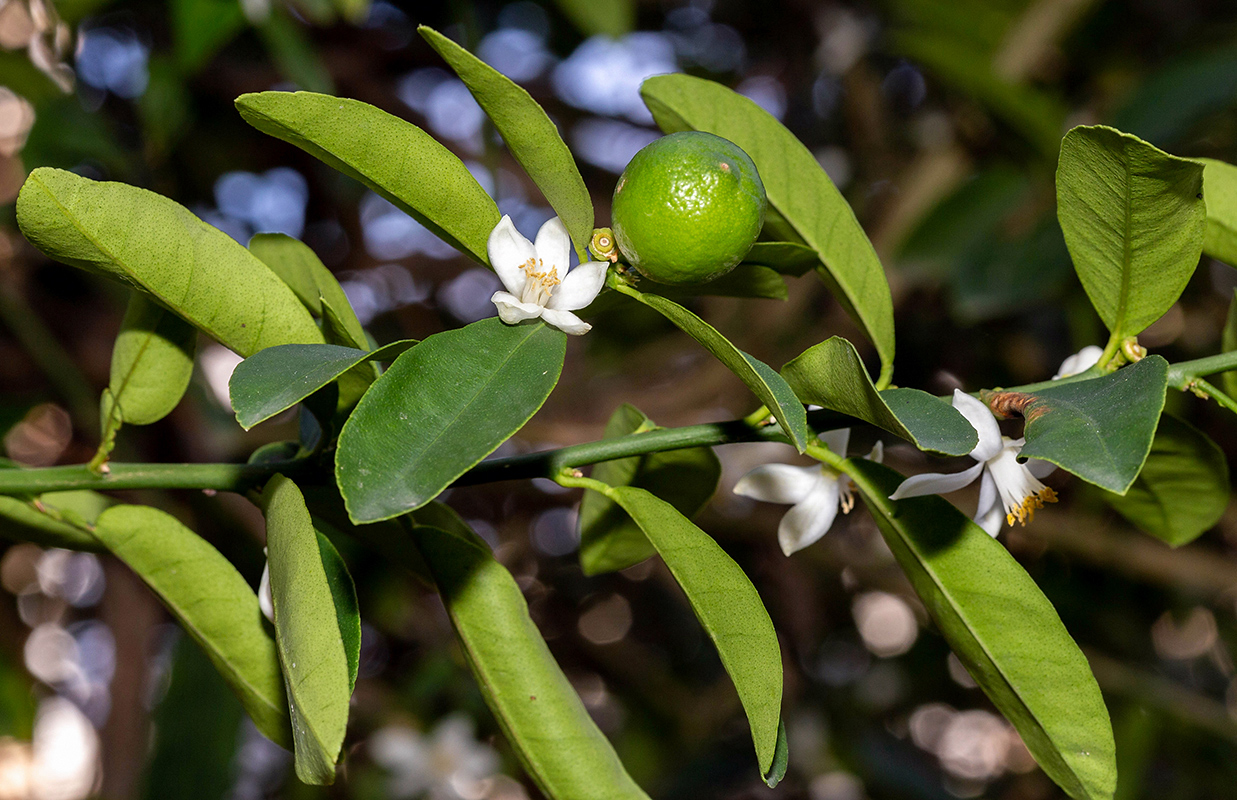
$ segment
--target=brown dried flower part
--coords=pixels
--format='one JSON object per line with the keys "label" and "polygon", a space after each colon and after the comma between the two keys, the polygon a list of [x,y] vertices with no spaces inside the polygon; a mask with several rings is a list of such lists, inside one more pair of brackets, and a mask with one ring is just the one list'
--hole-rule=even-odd
{"label": "brown dried flower part", "polygon": [[72,47],[72,34],[68,26],[62,22],[50,0],[0,0],[0,46],[7,50],[26,49],[31,62],[67,93],[73,89],[74,73],[64,60]]}

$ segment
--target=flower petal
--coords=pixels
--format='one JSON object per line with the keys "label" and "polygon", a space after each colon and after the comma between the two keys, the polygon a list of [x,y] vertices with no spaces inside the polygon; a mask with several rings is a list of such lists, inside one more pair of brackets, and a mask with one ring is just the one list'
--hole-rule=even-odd
{"label": "flower petal", "polygon": [[487,252],[491,265],[508,291],[518,297],[522,294],[526,279],[523,267],[529,260],[537,258],[537,249],[515,227],[508,215],[504,215],[488,237]]}
{"label": "flower petal", "polygon": [[542,262],[542,267],[547,269],[552,267],[557,268],[559,275],[566,275],[569,268],[571,243],[569,235],[560,218],[556,216],[543,224],[539,230],[535,242],[536,255]]}
{"label": "flower petal", "polygon": [[591,330],[591,325],[583,321],[570,311],[556,310],[547,308],[541,311],[541,317],[546,323],[558,328],[566,333],[573,335],[582,335]]}
{"label": "flower petal", "polygon": [[1006,514],[1000,501],[995,482],[990,471],[985,470],[981,480],[979,499],[974,521],[990,535],[995,538],[1000,530]]}
{"label": "flower petal", "polygon": [[786,504],[794,504],[805,500],[825,478],[819,466],[800,467],[784,464],[766,464],[749,471],[736,484],[732,492],[764,502]]}
{"label": "flower petal", "polygon": [[978,461],[986,461],[994,456],[1001,450],[1002,442],[1000,430],[995,417],[984,402],[955,389],[952,405],[972,424],[978,435],[978,443],[969,455]]}
{"label": "flower petal", "polygon": [[1056,465],[1044,460],[1031,458],[1026,461],[1025,465],[1029,472],[1037,479],[1041,479],[1047,476],[1056,470]]}
{"label": "flower petal", "polygon": [[534,303],[523,303],[514,295],[504,292],[495,292],[490,299],[496,305],[500,319],[506,324],[515,324],[525,320],[542,316],[544,309]]}
{"label": "flower petal", "polygon": [[816,542],[826,534],[837,516],[839,505],[839,482],[835,480],[826,480],[809,494],[807,498],[797,504],[784,516],[779,525],[778,534],[779,543],[783,551],[787,556]]}
{"label": "flower petal", "polygon": [[1095,345],[1089,345],[1084,347],[1079,351],[1065,359],[1052,379],[1055,380],[1081,373],[1097,364],[1103,353],[1103,348]]}
{"label": "flower petal", "polygon": [[589,262],[578,266],[570,271],[555,290],[546,305],[547,308],[563,311],[572,311],[585,308],[597,297],[605,283],[608,262]]}
{"label": "flower petal", "polygon": [[273,599],[272,591],[270,586],[269,563],[268,561],[261,576],[258,594],[259,606],[262,614],[273,624],[274,622]]}
{"label": "flower petal", "polygon": [[850,434],[850,427],[832,430],[822,433],[818,437],[825,446],[833,453],[843,458],[846,458]]}
{"label": "flower petal", "polygon": [[948,474],[926,473],[907,478],[889,498],[893,500],[952,492],[967,486],[980,476],[984,469],[984,463],[978,463],[972,467],[959,473]]}
{"label": "flower petal", "polygon": [[867,457],[871,461],[878,463],[883,463],[884,453],[883,440],[877,440]]}

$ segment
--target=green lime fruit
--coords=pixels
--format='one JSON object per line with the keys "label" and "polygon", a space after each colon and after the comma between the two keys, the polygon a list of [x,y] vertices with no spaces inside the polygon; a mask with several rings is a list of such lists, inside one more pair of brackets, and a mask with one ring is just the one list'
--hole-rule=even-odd
{"label": "green lime fruit", "polygon": [[729,140],[705,132],[681,132],[665,136],[642,148],[631,160],[618,181],[613,197],[612,226],[617,246],[629,263],[645,277],[664,284],[697,284],[716,279],[733,269],[748,252],[763,227],[766,205],[766,193],[753,161],[741,148]]}

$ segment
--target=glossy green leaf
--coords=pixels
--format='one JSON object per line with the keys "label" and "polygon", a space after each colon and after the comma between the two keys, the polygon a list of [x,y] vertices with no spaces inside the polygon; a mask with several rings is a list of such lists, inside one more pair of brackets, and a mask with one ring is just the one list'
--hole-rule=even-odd
{"label": "glossy green leaf", "polygon": [[715,82],[684,75],[662,75],[645,80],[640,93],[663,131],[701,130],[727,138],[747,152],[757,166],[771,206],[785,219],[825,265],[831,288],[874,343],[882,362],[882,379],[891,377],[895,345],[892,300],[882,265],[854,213],[810,151],[790,131],[752,101]]}
{"label": "glossy green leaf", "polygon": [[118,558],[130,567],[159,597],[191,637],[201,646],[251,717],[260,732],[277,743],[289,747],[292,742],[284,686],[274,640],[268,635],[255,592],[235,568],[213,547],[168,514],[148,506],[122,505],[104,510],[93,533]]}
{"label": "glossy green leaf", "polygon": [[[1234,290],[1233,299],[1230,303],[1225,325],[1221,334],[1221,350],[1226,353],[1237,350],[1237,290]],[[1222,388],[1231,396],[1237,396],[1237,371],[1230,370],[1221,375]]]}
{"label": "glossy green leaf", "polygon": [[332,784],[346,729],[351,692],[350,667],[337,609],[319,541],[300,490],[286,477],[277,474],[264,488],[262,500],[267,530],[267,550],[277,647],[285,681],[292,721],[296,775],[303,783]]}
{"label": "glossy green leaf", "polygon": [[979,442],[975,429],[948,402],[920,390],[905,388],[877,391],[852,343],[841,337],[834,337],[814,346],[783,366],[782,374],[801,401],[843,413],[877,426],[911,442],[921,449],[949,455],[965,455]]}
{"label": "glossy green leaf", "polygon": [[632,517],[655,547],[687,597],[701,623],[718,650],[723,664],[733,681],[749,721],[761,776],[772,777],[779,736],[783,675],[780,648],[772,622],[756,590],[740,567],[715,541],[676,510],[674,506],[643,489],[632,486],[605,487],[604,494]]}
{"label": "glossy green leaf", "polygon": [[1197,159],[1203,166],[1203,191],[1206,210],[1206,221],[1202,249],[1203,253],[1232,265],[1237,265],[1237,166],[1211,159]]}
{"label": "glossy green leaf", "polygon": [[327,306],[334,311],[338,324],[338,338],[328,343],[369,350],[369,342],[364,330],[340,284],[308,245],[287,235],[278,233],[262,233],[254,236],[249,242],[248,249],[282,279],[314,316],[325,319]]}
{"label": "glossy green leaf", "polygon": [[42,510],[27,499],[9,496],[0,496],[0,535],[11,540],[32,542],[43,547],[58,547],[72,550],[100,552],[106,549],[97,539],[85,530],[112,502],[109,498],[91,491],[75,491],[46,493],[37,497]]}
{"label": "glossy green leaf", "polygon": [[194,327],[141,292],[133,292],[113,348],[109,385],[101,402],[101,418],[105,432],[118,423],[145,425],[158,421],[172,411],[182,398],[192,376],[197,335]]}
{"label": "glossy green leaf", "polygon": [[1191,542],[1217,523],[1227,507],[1230,491],[1228,463],[1224,453],[1216,443],[1199,430],[1172,415],[1164,414],[1160,419],[1147,459],[1138,476],[1124,496],[1106,493],[1105,498],[1113,508],[1137,527],[1175,547]]}
{"label": "glossy green leaf", "polygon": [[1197,163],[1170,155],[1137,138],[1105,126],[1074,127],[1063,139],[1057,173],[1058,216],[1076,271],[1094,307],[1116,339],[1136,335],[1171,308],[1195,270],[1201,254],[1206,223],[1206,208],[1202,198],[1203,167]]}
{"label": "glossy green leaf", "polygon": [[1116,780],[1114,744],[1107,708],[1085,657],[1066,630],[1051,603],[1005,548],[941,497],[931,496],[895,501],[887,499],[902,479],[896,472],[868,460],[851,460],[853,478],[882,534],[940,632],[971,675],[1015,728],[1043,771],[1076,800],[1107,800],[1113,796]]}
{"label": "glossy green leaf", "polygon": [[1106,376],[1040,389],[1021,399],[1020,413],[1026,419],[1025,432],[1026,444],[1021,451],[1022,457],[1046,460],[1100,487],[1123,495],[1136,478],[1149,452],[1165,400],[1168,365],[1162,357],[1152,355]]}
{"label": "glossy green leaf", "polygon": [[[593,468],[592,477],[610,486],[630,485],[644,489],[666,501],[687,518],[693,517],[704,507],[715,492],[721,475],[721,464],[711,448],[698,447],[667,451],[599,463]],[[589,576],[629,567],[655,554],[656,550],[631,517],[613,502],[597,492],[586,492],[581,501],[579,519],[581,539],[579,557],[584,573]],[[617,409],[607,423],[604,438],[608,439],[656,429],[656,425],[634,406],[624,404]]]}
{"label": "glossy green leaf", "polygon": [[399,357],[368,391],[343,427],[336,456],[336,478],[352,521],[359,523],[388,519],[424,505],[521,428],[542,405],[558,381],[565,353],[566,335],[538,321],[509,326],[494,317],[458,329],[435,334]]}
{"label": "glossy green leaf", "polygon": [[430,569],[470,667],[492,712],[527,772],[544,795],[551,800],[648,800],[647,795],[634,783],[557,664],[528,613],[527,603],[514,579],[477,536],[420,526],[413,528],[413,538]]}
{"label": "glossy green leaf", "polygon": [[113,278],[145,292],[224,345],[245,357],[276,344],[323,342],[321,332],[291,290],[257,258],[223,232],[203,222],[180,205],[153,192],[119,183],[96,182],[62,170],[40,168],[29,174],[17,201],[17,219],[24,235],[45,254],[64,263]]}
{"label": "glossy green leaf", "polygon": [[231,402],[239,424],[247,430],[302,401],[345,373],[368,361],[391,361],[416,344],[416,340],[401,340],[369,352],[336,345],[285,345],[269,348],[254,355],[237,365],[229,381]]}
{"label": "glossy green leaf", "polygon": [[305,92],[266,92],[242,95],[235,101],[241,116],[258,130],[297,146],[336,169],[361,182],[415,218],[447,242],[484,265],[488,263],[486,246],[490,233],[500,220],[499,210],[458,157],[418,127],[367,104],[355,100]]}
{"label": "glossy green leaf", "polygon": [[792,242],[765,242],[757,241],[744,258],[743,264],[763,265],[783,274],[802,276],[821,264],[816,251],[805,245]]}
{"label": "glossy green leaf", "polygon": [[770,411],[799,451],[806,447],[808,434],[804,407],[782,377],[767,365],[740,350],[714,328],[689,310],[666,298],[637,291],[621,283],[614,283],[617,289],[660,313],[703,346],[737,376]]}
{"label": "glossy green leaf", "polygon": [[650,281],[642,283],[644,291],[672,298],[685,298],[695,296],[716,296],[786,300],[789,294],[784,280],[779,273],[768,267],[754,264],[740,264],[725,275],[712,281],[701,284],[661,285]]}
{"label": "glossy green leaf", "polygon": [[556,0],[556,4],[580,31],[587,36],[602,34],[614,37],[619,37],[634,30],[636,23],[636,0]]}
{"label": "glossy green leaf", "polygon": [[508,149],[541,191],[567,229],[581,262],[590,261],[587,247],[594,229],[594,211],[590,195],[571,153],[553,121],[527,91],[447,37],[427,26],[420,26],[417,30],[460,77],[502,137]]}

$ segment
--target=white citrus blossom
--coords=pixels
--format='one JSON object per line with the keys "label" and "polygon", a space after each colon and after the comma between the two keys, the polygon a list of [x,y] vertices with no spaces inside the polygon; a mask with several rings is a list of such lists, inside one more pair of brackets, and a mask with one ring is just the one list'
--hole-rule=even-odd
{"label": "white citrus blossom", "polygon": [[477,740],[472,719],[457,713],[442,719],[428,735],[402,725],[393,725],[380,729],[369,738],[368,745],[371,758],[388,772],[387,795],[398,800],[425,797],[429,800],[470,800],[486,796],[487,782],[499,771],[500,759],[496,751],[486,743]]}
{"label": "white citrus blossom", "polygon": [[588,262],[568,271],[571,242],[565,227],[557,216],[540,227],[534,244],[518,232],[508,215],[504,215],[489,237],[487,247],[490,262],[506,289],[495,293],[492,298],[502,321],[510,325],[537,317],[569,334],[582,335],[592,328],[572,312],[587,306],[596,298],[604,284],[608,262]]}
{"label": "white citrus blossom", "polygon": [[[273,598],[270,583],[269,560],[264,566],[264,570],[261,577],[258,593],[259,606],[262,613],[273,625],[274,621]],[[264,555],[266,552],[266,548],[264,548]]]}
{"label": "white citrus blossom", "polygon": [[[836,518],[840,506],[843,513],[848,513],[855,506],[850,478],[824,464],[802,467],[783,464],[766,464],[751,470],[736,483],[733,493],[770,503],[794,504],[783,517],[778,528],[779,545],[787,556],[814,543],[824,536]],[[851,431],[847,428],[824,433],[819,438],[833,453],[845,457]],[[878,441],[868,457],[878,463],[883,460],[883,444]]]}
{"label": "white citrus blossom", "polygon": [[979,502],[974,521],[993,537],[999,533],[1002,517],[1011,525],[1016,521],[1024,525],[1032,519],[1035,510],[1057,499],[1054,491],[1040,482],[1040,478],[1052,472],[1055,467],[1046,461],[1031,460],[1024,465],[1017,460],[1025,441],[1002,436],[995,417],[985,403],[956,389],[952,405],[976,428],[978,443],[969,455],[979,463],[967,470],[950,474],[926,473],[907,478],[889,498],[893,500],[957,491],[981,477]]}
{"label": "white citrus blossom", "polygon": [[1097,364],[1103,353],[1103,348],[1095,345],[1089,345],[1084,347],[1078,352],[1066,358],[1061,364],[1059,369],[1052,379],[1055,380],[1081,373]]}

